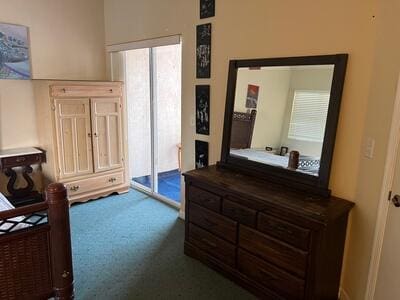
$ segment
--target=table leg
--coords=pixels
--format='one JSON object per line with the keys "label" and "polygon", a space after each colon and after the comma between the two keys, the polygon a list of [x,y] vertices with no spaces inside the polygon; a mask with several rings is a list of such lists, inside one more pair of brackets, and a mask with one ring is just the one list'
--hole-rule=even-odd
{"label": "table leg", "polygon": [[12,169],[14,168],[8,168],[5,170],[5,174],[8,178],[9,176],[9,181],[7,185],[7,189],[8,191],[11,195],[12,196],[16,198],[25,197],[31,194],[32,191],[34,186],[34,182],[33,181],[29,175],[33,171],[32,167],[28,165],[23,167],[23,171],[22,174],[27,184],[27,186],[23,188],[14,188],[15,183],[17,178],[17,173]]}

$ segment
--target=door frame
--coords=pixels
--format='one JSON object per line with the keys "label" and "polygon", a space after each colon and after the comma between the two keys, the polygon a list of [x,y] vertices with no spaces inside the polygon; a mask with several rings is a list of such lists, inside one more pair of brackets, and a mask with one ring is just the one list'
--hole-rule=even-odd
{"label": "door frame", "polygon": [[390,199],[389,199],[393,183],[396,165],[396,161],[399,149],[400,141],[400,78],[399,76],[391,124],[388,145],[381,191],[378,206],[378,210],[375,228],[373,245],[369,269],[368,280],[365,295],[365,300],[373,300],[375,292],[381,256],[388,213],[391,203]]}

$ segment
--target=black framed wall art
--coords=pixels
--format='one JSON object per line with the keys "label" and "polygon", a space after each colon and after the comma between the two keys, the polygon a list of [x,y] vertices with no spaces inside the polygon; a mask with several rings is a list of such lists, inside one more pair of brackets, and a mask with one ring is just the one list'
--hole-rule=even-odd
{"label": "black framed wall art", "polygon": [[202,168],[208,166],[208,153],[209,151],[208,142],[201,141],[199,140],[195,140],[195,165],[196,169]]}
{"label": "black framed wall art", "polygon": [[214,17],[215,15],[215,0],[200,0],[200,19],[208,18],[210,17]]}
{"label": "black framed wall art", "polygon": [[211,31],[212,27],[210,23],[205,24],[197,25],[196,30],[196,78],[210,78],[211,72]]}
{"label": "black framed wall art", "polygon": [[210,85],[196,85],[196,133],[200,134],[209,135],[210,105]]}

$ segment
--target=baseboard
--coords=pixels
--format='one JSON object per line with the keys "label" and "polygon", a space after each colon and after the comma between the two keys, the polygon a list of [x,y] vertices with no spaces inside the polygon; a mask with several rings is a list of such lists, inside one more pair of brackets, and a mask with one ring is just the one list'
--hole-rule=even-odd
{"label": "baseboard", "polygon": [[340,286],[339,293],[339,300],[350,300],[350,298],[347,292],[341,287]]}
{"label": "baseboard", "polygon": [[185,220],[185,212],[183,211],[179,211],[179,218],[183,220]]}

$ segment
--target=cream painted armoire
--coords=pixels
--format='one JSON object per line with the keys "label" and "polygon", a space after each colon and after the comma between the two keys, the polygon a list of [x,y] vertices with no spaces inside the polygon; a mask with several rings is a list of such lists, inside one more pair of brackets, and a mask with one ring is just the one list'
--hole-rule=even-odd
{"label": "cream painted armoire", "polygon": [[63,182],[66,186],[70,203],[81,201],[81,202],[109,195],[114,192],[123,193],[129,191],[129,183],[127,169],[127,160],[125,100],[121,82],[94,82],[52,81],[38,80],[33,83],[37,110],[37,119],[40,147],[46,151],[48,162],[42,165],[45,181],[50,182]]}

